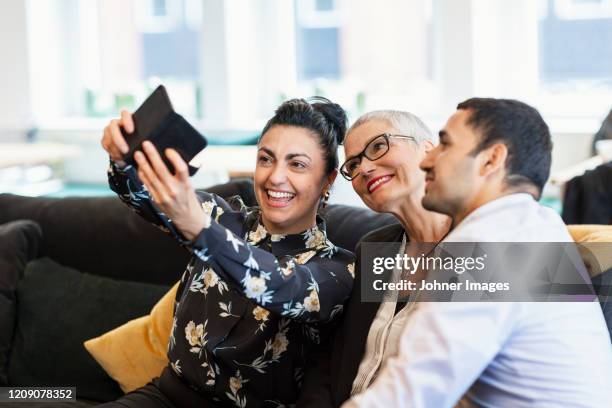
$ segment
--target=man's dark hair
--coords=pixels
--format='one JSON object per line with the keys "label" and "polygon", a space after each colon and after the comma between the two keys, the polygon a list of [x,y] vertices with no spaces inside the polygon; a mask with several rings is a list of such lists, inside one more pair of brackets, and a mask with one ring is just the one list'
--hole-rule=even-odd
{"label": "man's dark hair", "polygon": [[456,109],[471,111],[466,124],[481,132],[481,141],[473,151],[474,155],[496,143],[500,142],[506,145],[508,150],[508,156],[506,161],[507,177],[506,181],[509,186],[518,186],[527,183],[536,186],[540,195],[550,173],[552,145],[551,135],[548,127],[539,113],[536,109],[520,101],[507,99],[481,98],[471,98],[459,104]]}

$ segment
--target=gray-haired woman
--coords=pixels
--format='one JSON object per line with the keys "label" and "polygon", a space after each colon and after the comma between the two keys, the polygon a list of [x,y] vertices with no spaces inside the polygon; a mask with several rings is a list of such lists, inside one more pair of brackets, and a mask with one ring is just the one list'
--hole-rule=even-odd
{"label": "gray-haired woman", "polygon": [[401,253],[408,241],[429,243],[440,241],[450,228],[451,222],[450,217],[425,210],[421,203],[425,190],[425,174],[418,166],[429,150],[434,148],[439,140],[417,116],[407,112],[390,110],[382,110],[368,113],[360,117],[347,132],[344,145],[346,160],[341,167],[341,174],[352,182],[352,186],[366,205],[374,211],[393,214],[399,222],[371,232],[362,239],[356,250],[355,281],[354,288],[345,311],[344,319],[332,343],[314,357],[306,374],[298,405],[324,407],[339,406],[353,395],[363,391],[374,379],[385,358],[395,352],[399,344],[398,337],[411,309],[404,303],[390,300],[382,303],[362,302],[360,267],[361,242],[402,242]]}

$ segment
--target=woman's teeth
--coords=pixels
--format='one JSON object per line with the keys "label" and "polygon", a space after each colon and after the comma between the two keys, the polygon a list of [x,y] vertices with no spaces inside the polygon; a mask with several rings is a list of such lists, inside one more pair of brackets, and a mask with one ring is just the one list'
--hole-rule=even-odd
{"label": "woman's teeth", "polygon": [[372,192],[376,187],[385,182],[386,182],[392,178],[389,176],[385,176],[372,183],[369,187],[369,191]]}
{"label": "woman's teeth", "polygon": [[275,191],[271,190],[267,190],[267,194],[272,198],[279,199],[289,199],[293,198],[296,194],[285,192]]}

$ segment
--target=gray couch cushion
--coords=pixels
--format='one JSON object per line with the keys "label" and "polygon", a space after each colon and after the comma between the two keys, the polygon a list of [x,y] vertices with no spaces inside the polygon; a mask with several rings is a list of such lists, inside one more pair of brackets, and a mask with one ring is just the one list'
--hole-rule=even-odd
{"label": "gray couch cushion", "polygon": [[100,335],[132,319],[148,314],[153,306],[168,290],[168,286],[122,281],[87,274],[61,265],[47,258],[43,258],[29,263],[17,290],[18,307],[17,322],[8,369],[10,385],[19,386],[77,386],[77,397],[100,401],[112,400],[123,394],[115,381],[109,377],[83,347],[83,341]]}
{"label": "gray couch cushion", "polygon": [[[44,237],[41,248],[41,256],[49,257],[62,264],[97,275],[134,281],[170,285],[179,279],[189,258],[189,253],[172,238],[139,217],[116,197],[78,197],[60,198],[26,197],[8,194],[0,194],[0,224],[17,219],[30,219],[40,223]],[[248,206],[255,202],[251,180],[237,180],[228,183],[211,187],[206,190],[225,198],[240,195]]]}
{"label": "gray couch cushion", "polygon": [[28,261],[36,257],[42,238],[40,226],[31,221],[20,220],[0,225],[0,385],[6,385],[8,381],[7,374],[7,366],[16,320],[16,289]]}

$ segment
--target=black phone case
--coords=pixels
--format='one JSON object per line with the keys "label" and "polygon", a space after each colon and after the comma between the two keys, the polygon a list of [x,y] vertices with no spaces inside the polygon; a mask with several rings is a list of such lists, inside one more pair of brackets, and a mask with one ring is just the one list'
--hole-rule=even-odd
{"label": "black phone case", "polygon": [[[133,115],[135,130],[133,134],[127,134],[122,127],[122,133],[129,146],[129,151],[125,156],[126,163],[136,166],[133,154],[138,150],[142,151],[142,142],[147,140],[154,144],[167,167],[174,173],[174,167],[165,155],[165,149],[174,148],[187,164],[203,149],[207,146],[207,140],[199,132],[180,115],[174,112],[170,100],[164,87],[160,85],[142,104]],[[199,168],[188,166],[190,176],[194,175]]]}

